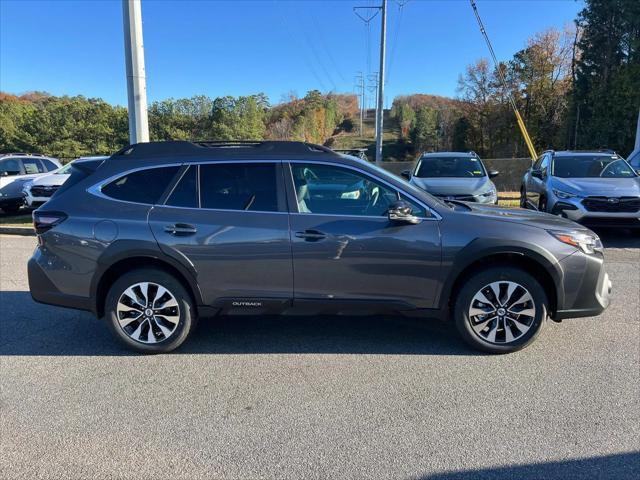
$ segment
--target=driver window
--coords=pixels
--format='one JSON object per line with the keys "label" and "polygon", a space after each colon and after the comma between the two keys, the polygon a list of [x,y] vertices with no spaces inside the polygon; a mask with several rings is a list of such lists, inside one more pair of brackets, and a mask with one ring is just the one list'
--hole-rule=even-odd
{"label": "driver window", "polygon": [[540,169],[543,177],[546,177],[548,173],[549,157],[547,153],[545,156],[544,154],[542,161],[540,165]]}
{"label": "driver window", "polygon": [[0,174],[11,176],[14,175],[19,175],[21,172],[21,168],[18,159],[6,159],[0,163]]}
{"label": "driver window", "polygon": [[395,189],[385,186],[358,172],[345,168],[329,165],[292,163],[292,170],[299,212],[332,215],[385,216],[390,205],[401,199],[412,205],[414,215],[424,217],[425,213],[424,209],[400,195]]}

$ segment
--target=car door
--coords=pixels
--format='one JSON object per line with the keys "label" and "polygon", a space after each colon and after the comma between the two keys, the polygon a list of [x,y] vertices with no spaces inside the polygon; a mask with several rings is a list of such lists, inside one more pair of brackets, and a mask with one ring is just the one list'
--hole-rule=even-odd
{"label": "car door", "polygon": [[537,207],[539,204],[541,194],[544,192],[545,188],[546,170],[547,172],[549,161],[549,154],[543,154],[540,159],[540,161],[535,164],[530,174],[530,184],[528,187],[528,197],[531,204]]}
{"label": "car door", "polygon": [[[434,306],[441,265],[441,244],[437,214],[388,183],[354,167],[341,166],[330,163],[304,162],[290,162],[288,173],[286,168],[292,242],[294,283],[294,305],[306,301],[335,301],[353,304],[364,301],[413,308],[430,308]],[[388,205],[401,199],[410,202],[415,214],[422,218],[419,224],[411,225],[392,223],[387,216]]]}
{"label": "car door", "polygon": [[215,162],[184,167],[181,177],[161,205],[155,205],[149,213],[149,224],[162,250],[183,263],[187,262],[196,273],[198,282],[205,304],[223,307],[234,305],[244,305],[248,307],[266,307],[284,304],[291,301],[293,293],[293,280],[288,218],[280,162]]}

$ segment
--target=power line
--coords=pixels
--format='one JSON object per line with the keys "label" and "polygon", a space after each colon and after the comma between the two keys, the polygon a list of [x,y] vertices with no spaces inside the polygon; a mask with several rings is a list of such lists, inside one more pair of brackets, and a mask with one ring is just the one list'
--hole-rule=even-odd
{"label": "power line", "polygon": [[311,17],[319,40],[322,47],[330,61],[333,67],[333,69],[338,75],[341,79],[343,83],[347,83],[347,81],[342,73],[335,60],[332,54],[330,49],[325,41],[324,35],[319,23],[316,18],[314,14],[310,12]]}
{"label": "power line", "polygon": [[[298,40],[292,32],[289,25],[288,20],[284,12],[280,15],[280,20],[284,29],[287,33],[291,39],[291,44],[294,45],[298,44],[300,42]],[[313,65],[306,56],[303,55],[303,59],[308,68],[320,86],[323,91],[326,91],[327,89],[324,83],[313,66]]]}
{"label": "power line", "polygon": [[387,78],[384,85],[387,85],[389,80],[389,75],[392,70],[394,64],[395,54],[397,48],[399,37],[399,33],[401,29],[401,25],[403,16],[404,9],[403,7],[411,0],[396,0],[396,4],[398,5],[398,15],[396,18],[393,41],[389,63]]}

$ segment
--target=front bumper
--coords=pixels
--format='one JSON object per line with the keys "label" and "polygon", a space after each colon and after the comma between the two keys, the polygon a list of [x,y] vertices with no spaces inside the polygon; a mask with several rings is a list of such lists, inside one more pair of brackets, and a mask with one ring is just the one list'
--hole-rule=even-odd
{"label": "front bumper", "polygon": [[640,228],[640,211],[630,212],[600,211],[590,211],[582,203],[584,199],[579,197],[561,199],[553,196],[549,200],[548,207],[548,211],[553,214],[562,216],[576,222],[595,227],[604,226],[615,226],[635,228]]}
{"label": "front bumper", "polygon": [[564,298],[562,304],[557,306],[557,309],[551,317],[558,321],[563,319],[596,316],[602,313],[610,304],[612,289],[612,283],[605,269],[602,255],[588,255],[577,252],[561,261],[562,268],[565,273],[563,282],[564,292]]}
{"label": "front bumper", "polygon": [[24,203],[24,198],[22,195],[18,196],[9,196],[5,194],[5,195],[0,196],[0,208],[3,208],[5,206],[22,206]]}

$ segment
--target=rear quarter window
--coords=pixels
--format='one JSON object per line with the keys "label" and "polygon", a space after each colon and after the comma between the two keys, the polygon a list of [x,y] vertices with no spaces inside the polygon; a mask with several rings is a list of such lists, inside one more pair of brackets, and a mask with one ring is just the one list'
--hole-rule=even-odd
{"label": "rear quarter window", "polygon": [[123,201],[146,204],[153,204],[157,203],[172,181],[177,173],[180,167],[176,166],[172,167],[159,167],[140,170],[124,175],[101,188],[101,192],[108,197]]}

